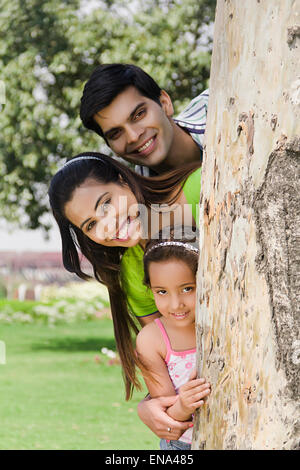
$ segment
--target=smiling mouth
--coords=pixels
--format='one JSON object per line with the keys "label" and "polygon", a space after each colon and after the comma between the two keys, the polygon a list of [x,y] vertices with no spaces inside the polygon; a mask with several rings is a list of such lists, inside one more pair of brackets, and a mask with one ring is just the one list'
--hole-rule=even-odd
{"label": "smiling mouth", "polygon": [[125,241],[129,239],[129,235],[128,231],[130,224],[137,218],[128,216],[126,220],[123,223],[117,232],[114,238],[116,240]]}
{"label": "smiling mouth", "polygon": [[156,138],[156,136],[152,137],[140,147],[136,148],[132,153],[134,153],[140,155],[146,155],[152,151],[155,144]]}
{"label": "smiling mouth", "polygon": [[185,312],[176,313],[172,313],[171,315],[178,319],[180,319],[185,318],[188,314],[190,312],[185,311]]}

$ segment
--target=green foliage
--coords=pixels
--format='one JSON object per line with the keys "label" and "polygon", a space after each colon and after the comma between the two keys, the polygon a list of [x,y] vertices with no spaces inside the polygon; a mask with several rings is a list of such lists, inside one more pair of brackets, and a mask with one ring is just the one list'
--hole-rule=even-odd
{"label": "green foliage", "polygon": [[89,320],[94,320],[99,312],[99,315],[104,306],[102,302],[98,301],[88,302],[81,300],[77,301],[70,299],[62,299],[54,301],[46,302],[7,300],[0,299],[0,323],[44,323],[50,325],[61,323],[71,323],[76,321]]}
{"label": "green foliage", "polygon": [[7,290],[4,284],[0,282],[0,299],[5,298],[6,298],[7,294]]}
{"label": "green foliage", "polygon": [[0,169],[2,177],[0,181],[0,211],[7,220],[17,222],[28,228],[36,228],[43,224],[41,219],[43,214],[48,211],[47,188],[50,178],[65,158],[83,151],[104,149],[102,140],[82,126],[79,116],[79,107],[83,86],[94,68],[100,63],[117,62],[135,63],[143,68],[155,78],[159,84],[169,92],[177,109],[208,86],[210,59],[209,47],[204,50],[201,43],[203,25],[210,23],[214,19],[215,0],[152,0],[133,2],[113,0],[99,1],[99,6],[89,10],[83,10],[82,6],[90,3],[77,0],[0,0],[0,79],[5,83],[6,101],[0,112]]}
{"label": "green foliage", "polygon": [[45,287],[43,292],[41,301],[32,301],[28,300],[22,301],[16,300],[0,299],[0,323],[7,323],[11,324],[18,323],[44,323],[52,326],[62,323],[71,323],[84,320],[95,320],[95,318],[105,316],[104,308],[109,306],[108,295],[106,288],[95,281],[89,282],[71,283],[63,287],[51,286]]}

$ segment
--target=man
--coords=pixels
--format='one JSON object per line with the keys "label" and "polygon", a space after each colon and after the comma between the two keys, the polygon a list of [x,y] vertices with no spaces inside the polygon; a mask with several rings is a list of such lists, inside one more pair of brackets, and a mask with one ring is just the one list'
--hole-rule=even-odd
{"label": "man", "polygon": [[195,98],[179,116],[173,118],[174,111],[171,99],[166,91],[162,90],[152,78],[140,68],[134,65],[124,64],[105,64],[96,68],[85,86],[81,102],[80,115],[84,125],[104,138],[107,144],[116,155],[137,166],[134,169],[145,176],[159,174],[193,161],[202,160],[203,142],[206,120],[208,97],[208,90]]}

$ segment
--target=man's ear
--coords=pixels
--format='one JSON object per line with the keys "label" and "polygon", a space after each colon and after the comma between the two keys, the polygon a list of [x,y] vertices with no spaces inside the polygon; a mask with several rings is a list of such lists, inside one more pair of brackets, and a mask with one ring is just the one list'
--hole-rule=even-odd
{"label": "man's ear", "polygon": [[166,91],[165,90],[161,90],[160,101],[162,107],[166,114],[168,118],[169,117],[173,116],[174,112],[174,110],[172,102],[170,97]]}

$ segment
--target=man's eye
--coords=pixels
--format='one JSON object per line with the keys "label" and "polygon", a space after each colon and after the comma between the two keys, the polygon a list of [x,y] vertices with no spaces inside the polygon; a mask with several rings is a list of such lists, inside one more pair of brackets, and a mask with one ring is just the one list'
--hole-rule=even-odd
{"label": "man's eye", "polygon": [[116,140],[121,134],[121,130],[116,130],[111,133],[110,133],[106,136],[108,140]]}
{"label": "man's eye", "polygon": [[143,108],[137,112],[134,117],[135,120],[140,118],[143,117],[146,112],[146,110],[147,109]]}

